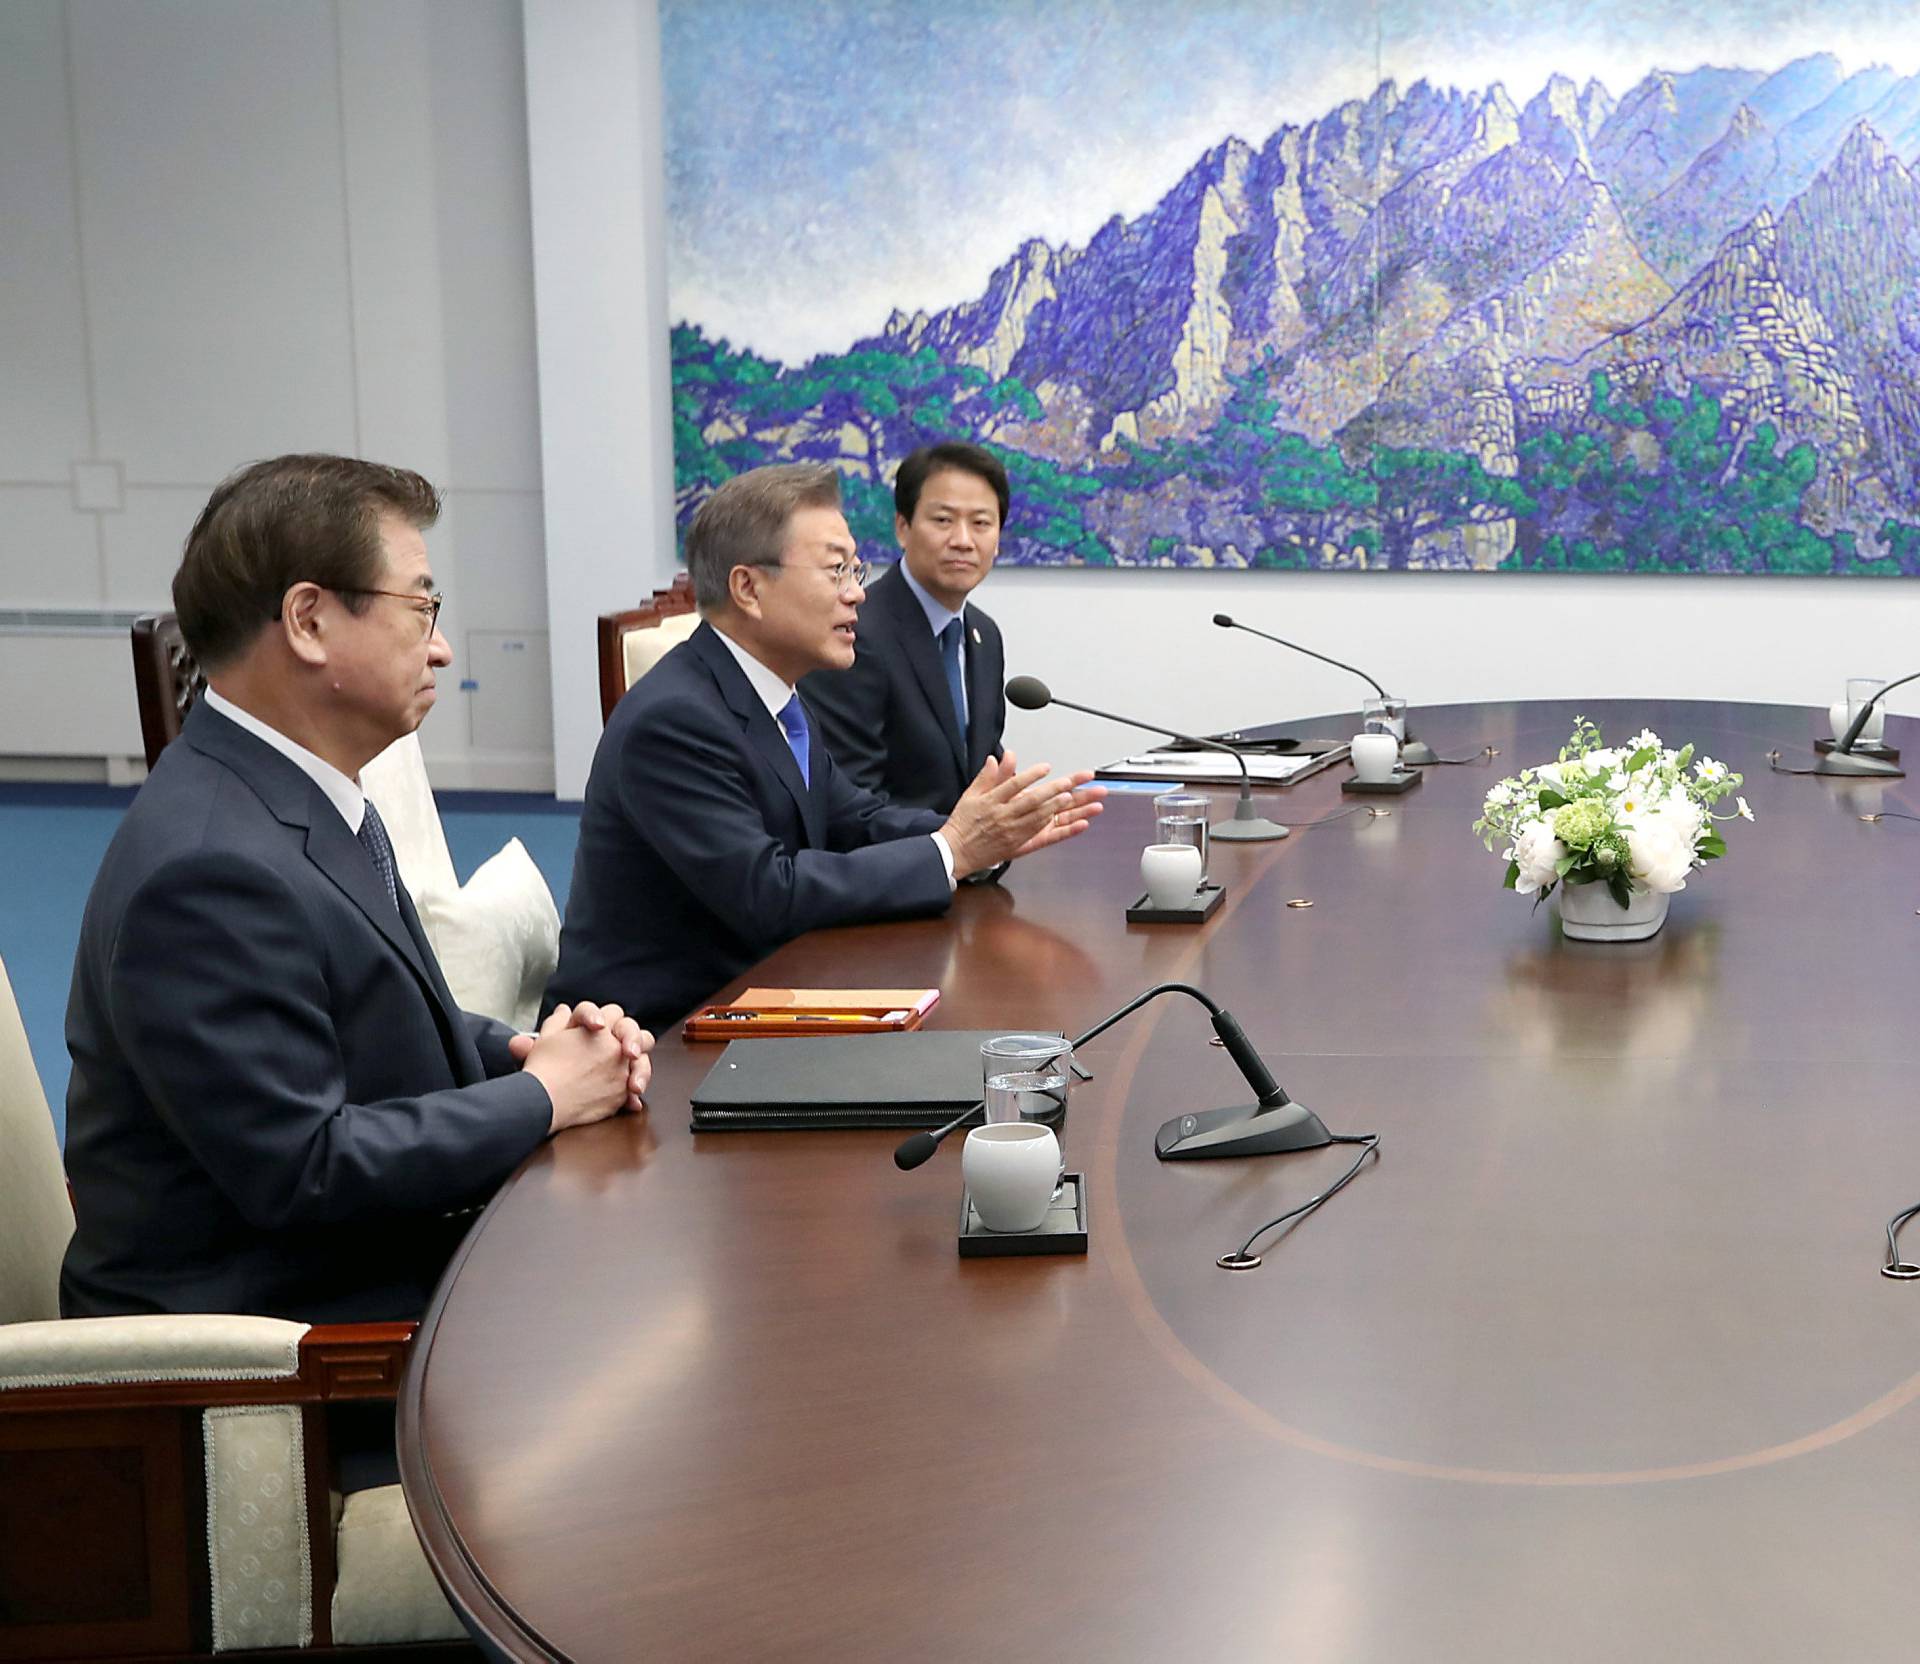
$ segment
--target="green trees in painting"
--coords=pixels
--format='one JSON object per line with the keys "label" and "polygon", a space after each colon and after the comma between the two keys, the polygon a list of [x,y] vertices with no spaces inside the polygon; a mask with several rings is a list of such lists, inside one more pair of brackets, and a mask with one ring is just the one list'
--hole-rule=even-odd
{"label": "green trees in painting", "polygon": [[1920,572],[1920,528],[1889,517],[1865,552],[1853,531],[1823,532],[1808,507],[1822,461],[1813,443],[1785,443],[1772,421],[1747,419],[1710,389],[1623,391],[1605,371],[1591,375],[1584,409],[1521,425],[1505,468],[1461,451],[1381,444],[1358,426],[1324,445],[1283,427],[1265,363],[1235,377],[1211,425],[1197,436],[1115,441],[1075,466],[1023,447],[1024,431],[1046,421],[1039,397],[1018,378],[947,363],[929,346],[910,352],[859,349],[786,369],[684,325],[673,332],[676,481],[680,522],[728,475],[771,460],[826,460],[841,470],[848,521],[863,547],[882,552],[893,543],[892,472],[916,446],[957,437],[993,444],[1010,469],[1017,506],[1006,544],[1010,557],[1029,564],[1163,564],[1232,558],[1263,568],[1385,567],[1466,561],[1472,527],[1497,527],[1510,546],[1503,568],[1540,571],[1720,571],[1734,573]]}

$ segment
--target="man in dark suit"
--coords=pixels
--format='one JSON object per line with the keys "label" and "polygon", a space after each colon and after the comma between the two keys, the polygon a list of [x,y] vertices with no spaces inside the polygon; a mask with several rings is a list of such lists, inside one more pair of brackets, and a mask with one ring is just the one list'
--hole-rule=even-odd
{"label": "man in dark suit", "polygon": [[639,1105],[651,1041],[617,1007],[569,1007],[529,1037],[457,1010],[394,865],[390,842],[356,780],[362,764],[421,722],[434,700],[435,671],[451,662],[421,531],[438,513],[434,489],[417,474],[318,455],[255,464],[218,487],[191,534],[173,588],[178,620],[210,686],[130,807],[104,859],[85,910],[66,1027],[72,1059],[66,1159],[78,1220],[62,1273],[62,1309],[72,1315],[226,1310],[319,1322],[417,1317],[465,1222],[448,1215],[483,1200],[548,1133]]}
{"label": "man in dark suit", "polygon": [[852,664],[864,569],[839,506],[838,475],[826,465],[796,464],[757,469],[727,481],[701,506],[686,536],[686,558],[702,625],[626,694],[608,724],[590,770],[560,957],[547,997],[564,1003],[588,988],[603,990],[653,1029],[673,1021],[783,942],[812,928],[938,912],[948,905],[955,880],[1083,832],[1104,796],[1085,773],[1049,781],[1044,765],[1020,772],[1013,757],[988,760],[949,813],[887,805],[849,780],[823,745],[795,686],[809,671]]}
{"label": "man in dark suit", "polygon": [[850,669],[814,671],[801,685],[835,763],[859,785],[894,803],[949,812],[988,758],[1000,755],[1005,718],[1004,658],[999,628],[969,597],[992,568],[1011,498],[1006,470],[990,452],[973,444],[949,443],[917,449],[901,463],[894,481],[899,562],[870,586],[861,613],[855,660]]}

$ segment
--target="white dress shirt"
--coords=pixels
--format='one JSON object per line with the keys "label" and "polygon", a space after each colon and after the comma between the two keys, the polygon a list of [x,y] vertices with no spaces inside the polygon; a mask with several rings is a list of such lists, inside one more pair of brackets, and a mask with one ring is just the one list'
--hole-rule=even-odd
{"label": "white dress shirt", "polygon": [[366,798],[360,785],[318,756],[209,687],[201,697],[208,706],[289,759],[317,784],[340,814],[351,832],[357,837],[365,814]]}

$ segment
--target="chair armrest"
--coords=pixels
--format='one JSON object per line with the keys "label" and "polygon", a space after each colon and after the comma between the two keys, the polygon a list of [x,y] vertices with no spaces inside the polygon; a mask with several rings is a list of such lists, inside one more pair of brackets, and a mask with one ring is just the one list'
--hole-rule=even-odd
{"label": "chair armrest", "polygon": [[168,1314],[61,1320],[0,1326],[0,1412],[284,1403],[394,1397],[413,1323],[308,1326],[284,1320],[224,1314]]}

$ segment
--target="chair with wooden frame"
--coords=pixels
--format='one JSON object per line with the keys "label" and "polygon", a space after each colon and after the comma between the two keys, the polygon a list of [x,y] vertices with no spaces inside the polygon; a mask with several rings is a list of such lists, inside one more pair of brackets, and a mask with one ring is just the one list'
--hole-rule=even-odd
{"label": "chair with wooden frame", "polygon": [[139,616],[130,628],[136,690],[147,766],[151,769],[166,745],[179,735],[186,715],[205,688],[205,680],[172,613]]}
{"label": "chair with wooden frame", "polygon": [[328,1404],[395,1396],[413,1324],[380,1323],[317,1327],[261,1317],[209,1314],[60,1319],[57,1300],[59,1265],[74,1222],[53,1127],[3,964],[0,968],[0,1353],[0,1660],[204,1658],[256,1651],[350,1649],[352,1656],[446,1661],[478,1658],[428,1570],[397,1485],[336,1496],[330,1479],[325,1420]]}
{"label": "chair with wooden frame", "polygon": [[669,650],[692,634],[699,622],[689,577],[682,571],[667,588],[656,590],[649,600],[632,609],[599,615],[598,624],[598,655],[603,725],[625,692]]}

